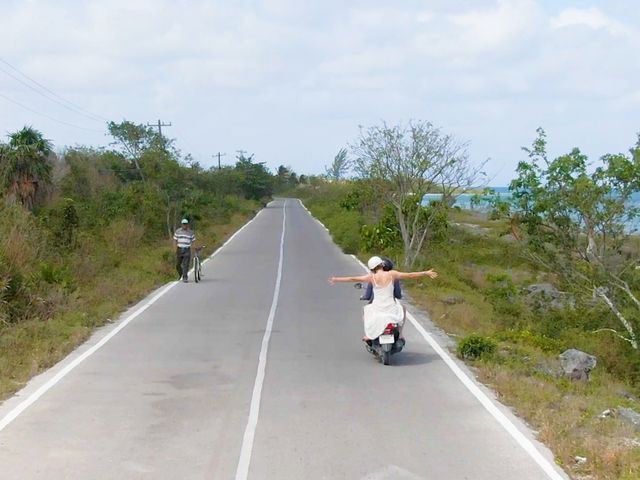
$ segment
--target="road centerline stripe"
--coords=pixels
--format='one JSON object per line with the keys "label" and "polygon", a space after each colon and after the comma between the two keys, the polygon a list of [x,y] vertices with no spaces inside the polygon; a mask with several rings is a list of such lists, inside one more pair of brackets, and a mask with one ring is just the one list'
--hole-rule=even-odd
{"label": "road centerline stripe", "polygon": [[262,341],[257,372],[252,395],[249,414],[247,424],[243,438],[235,479],[238,480],[246,480],[248,477],[252,452],[258,420],[263,386],[266,372],[266,366],[269,343],[278,302],[282,276],[286,222],[286,199],[283,204],[283,215],[282,230],[279,253],[279,261],[273,297],[264,335]]}

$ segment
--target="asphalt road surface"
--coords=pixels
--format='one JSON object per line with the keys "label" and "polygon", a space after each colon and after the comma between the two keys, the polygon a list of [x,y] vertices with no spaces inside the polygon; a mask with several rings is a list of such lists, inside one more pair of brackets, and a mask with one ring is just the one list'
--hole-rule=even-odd
{"label": "asphalt road surface", "polygon": [[[32,381],[21,393],[0,406],[0,479],[246,479],[263,480],[368,479],[530,480],[566,477],[552,465],[552,457],[506,409],[507,428],[471,392],[413,325],[406,326],[407,349],[392,358],[392,366],[383,366],[363,349],[360,292],[347,284],[327,285],[328,276],[361,274],[361,265],[334,245],[328,234],[295,199],[276,199],[205,264],[203,283],[171,283],[129,311],[116,323],[104,329],[57,366]],[[513,427],[527,439],[524,446],[507,430]]]}

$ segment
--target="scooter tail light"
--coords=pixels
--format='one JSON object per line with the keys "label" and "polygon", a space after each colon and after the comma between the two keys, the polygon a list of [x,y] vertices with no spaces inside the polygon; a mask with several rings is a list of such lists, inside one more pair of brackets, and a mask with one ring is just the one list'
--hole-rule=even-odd
{"label": "scooter tail light", "polygon": [[391,323],[387,325],[384,331],[385,334],[388,334],[393,332],[393,331],[397,326],[397,324],[396,324]]}

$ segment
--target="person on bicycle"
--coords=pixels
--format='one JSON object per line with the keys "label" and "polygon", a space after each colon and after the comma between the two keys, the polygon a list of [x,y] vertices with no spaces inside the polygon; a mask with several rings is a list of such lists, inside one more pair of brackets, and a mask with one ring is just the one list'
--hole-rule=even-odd
{"label": "person on bicycle", "polygon": [[181,222],[181,227],[176,230],[173,237],[176,249],[176,267],[179,277],[184,283],[188,282],[188,273],[191,257],[191,249],[196,238],[194,232],[191,230],[188,219],[183,218]]}

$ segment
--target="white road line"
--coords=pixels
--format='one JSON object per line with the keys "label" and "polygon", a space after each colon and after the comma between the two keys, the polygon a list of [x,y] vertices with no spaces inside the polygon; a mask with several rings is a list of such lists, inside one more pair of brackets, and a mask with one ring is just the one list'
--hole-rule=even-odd
{"label": "white road line", "polygon": [[[76,367],[97,351],[122,330],[133,320],[146,310],[171,289],[180,282],[175,281],[168,284],[147,302],[121,322],[119,325],[110,332],[97,343],[81,355],[76,358],[14,408],[4,417],[0,421],[0,433],[14,420],[23,412]],[[238,230],[217,249],[209,258],[213,258],[217,254],[238,234],[258,217],[262,210]]]}
{"label": "white road line", "polygon": [[278,267],[274,292],[265,332],[262,342],[256,378],[252,395],[248,420],[244,435],[238,464],[235,479],[238,480],[246,480],[248,476],[252,452],[259,414],[262,390],[265,376],[268,348],[278,301],[282,275],[286,221],[286,199],[283,205],[283,218]]}
{"label": "white road line", "polygon": [[313,215],[307,208],[303,203],[302,200],[298,199],[299,203],[320,226],[331,235],[330,230],[319,220],[313,216]]}
{"label": "white road line", "polygon": [[[494,418],[532,458],[552,480],[567,480],[555,468],[538,450],[533,444],[505,415],[487,396],[462,370],[456,363],[448,352],[440,346],[437,342],[424,328],[415,318],[411,313],[407,311],[407,318],[450,369],[454,374],[482,405]],[[369,269],[354,255],[350,255],[365,271],[369,272]]]}

